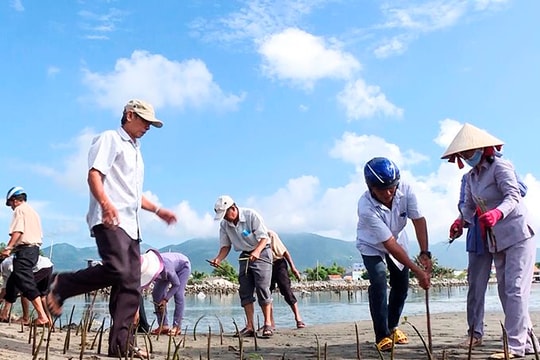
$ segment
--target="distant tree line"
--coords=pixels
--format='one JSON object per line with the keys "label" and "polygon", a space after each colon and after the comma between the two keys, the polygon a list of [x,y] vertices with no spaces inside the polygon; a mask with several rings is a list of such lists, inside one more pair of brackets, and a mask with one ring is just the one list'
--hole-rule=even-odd
{"label": "distant tree line", "polygon": [[[312,268],[307,268],[303,271],[300,272],[305,275],[305,280],[310,281],[324,281],[329,279],[329,275],[338,275],[343,277],[346,273],[346,268],[334,262],[330,267],[317,264]],[[190,280],[191,283],[198,283],[210,276],[223,278],[234,283],[238,283],[238,273],[235,267],[225,260],[220,263],[220,268],[214,268],[211,274],[209,275],[204,272],[194,271]],[[432,278],[456,278],[455,269],[438,265],[438,258],[433,257]],[[361,275],[361,278],[365,280],[369,279],[368,272],[364,270]],[[289,270],[289,277],[294,280],[294,275]],[[414,273],[410,273],[411,278],[414,278]],[[457,278],[466,276],[466,274],[456,276],[459,277]],[[417,258],[413,260],[419,265]],[[540,263],[536,263],[538,267],[540,267]]]}

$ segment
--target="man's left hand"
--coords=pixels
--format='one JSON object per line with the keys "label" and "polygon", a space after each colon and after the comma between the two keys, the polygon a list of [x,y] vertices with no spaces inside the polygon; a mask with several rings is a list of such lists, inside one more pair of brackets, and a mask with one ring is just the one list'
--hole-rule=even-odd
{"label": "man's left hand", "polygon": [[169,225],[175,224],[177,221],[176,214],[169,210],[168,209],[160,208],[156,215],[166,222]]}

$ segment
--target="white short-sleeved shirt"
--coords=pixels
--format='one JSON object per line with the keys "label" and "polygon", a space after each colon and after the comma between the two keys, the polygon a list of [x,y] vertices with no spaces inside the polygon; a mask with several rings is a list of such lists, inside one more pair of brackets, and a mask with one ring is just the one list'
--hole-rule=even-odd
{"label": "white short-sleeved shirt", "polygon": [[[88,160],[88,169],[94,168],[104,175],[103,182],[104,190],[107,195],[118,211],[119,219],[119,226],[133,239],[141,239],[139,224],[139,213],[141,208],[144,171],[144,164],[138,140],[133,141],[122,127],[117,130],[109,130],[94,138],[89,151]],[[102,223],[102,208],[90,192],[90,202],[87,221],[90,231],[94,226]]]}
{"label": "white short-sleeved shirt", "polygon": [[220,221],[220,229],[219,234],[221,247],[232,245],[235,251],[244,251],[251,252],[256,248],[260,240],[264,238],[267,239],[267,244],[270,244],[269,239],[268,232],[264,224],[262,217],[254,210],[246,208],[238,208],[239,214],[239,220],[237,225],[224,219]]}
{"label": "white short-sleeved shirt", "polygon": [[407,219],[417,219],[423,217],[419,209],[417,199],[414,193],[408,184],[401,181],[395,193],[392,205],[392,209],[389,209],[378,201],[373,198],[368,190],[359,198],[357,211],[358,217],[356,246],[362,255],[371,256],[379,256],[384,257],[388,253],[383,244],[386,241],[393,235],[401,246],[407,251],[408,249],[408,240],[407,235],[404,229],[407,223]]}
{"label": "white short-sleeved shirt", "polygon": [[[2,279],[2,284],[1,288],[5,288],[9,277],[13,271],[13,256],[9,256],[3,261],[0,266],[0,271]],[[49,258],[40,255],[36,264],[33,269],[34,274],[35,273],[42,269],[47,268],[53,267],[53,264]]]}

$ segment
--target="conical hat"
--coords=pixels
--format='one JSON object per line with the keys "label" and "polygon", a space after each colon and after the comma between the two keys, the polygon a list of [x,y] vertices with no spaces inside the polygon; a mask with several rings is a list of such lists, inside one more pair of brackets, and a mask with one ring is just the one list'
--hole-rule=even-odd
{"label": "conical hat", "polygon": [[501,146],[505,143],[503,141],[476,127],[470,124],[465,123],[462,128],[455,137],[442,156],[441,159],[445,159],[464,151],[492,146]]}
{"label": "conical hat", "polygon": [[149,286],[157,277],[163,270],[164,266],[162,257],[158,251],[153,249],[149,249],[145,254],[141,255],[141,288],[145,288]]}

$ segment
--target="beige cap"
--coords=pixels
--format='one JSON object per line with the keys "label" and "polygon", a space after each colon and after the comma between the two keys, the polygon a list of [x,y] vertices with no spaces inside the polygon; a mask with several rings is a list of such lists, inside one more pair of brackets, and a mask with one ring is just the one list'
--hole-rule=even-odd
{"label": "beige cap", "polygon": [[149,249],[145,254],[141,255],[141,288],[145,288],[149,286],[159,275],[163,271],[164,267],[163,260],[159,252],[153,249]]}
{"label": "beige cap", "polygon": [[124,108],[124,112],[131,110],[137,114],[144,119],[150,122],[154,127],[160,128],[163,126],[163,122],[155,117],[155,113],[154,109],[152,105],[142,100],[136,99],[130,99]]}
{"label": "beige cap", "polygon": [[214,206],[215,216],[214,220],[222,220],[228,208],[229,209],[234,203],[234,201],[230,196],[226,195],[221,195],[217,200]]}
{"label": "beige cap", "polygon": [[476,127],[466,122],[441,157],[443,159],[451,158],[461,152],[469,150],[482,148],[492,146],[501,146],[505,143],[503,141]]}

